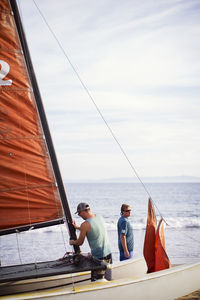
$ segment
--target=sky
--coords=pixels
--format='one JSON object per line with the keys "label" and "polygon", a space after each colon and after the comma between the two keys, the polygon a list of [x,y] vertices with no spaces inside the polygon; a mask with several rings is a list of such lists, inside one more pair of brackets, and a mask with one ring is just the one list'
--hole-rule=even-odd
{"label": "sky", "polygon": [[[18,0],[19,7],[33,63],[49,124],[63,180],[91,180],[120,177],[135,177],[133,170],[121,150],[119,144],[140,177],[179,176],[183,175],[200,176],[200,17],[200,0],[194,0],[91,0]],[[89,92],[90,97],[79,80],[76,72]],[[104,121],[108,124],[114,135],[114,139]],[[96,105],[102,114],[97,111]]]}

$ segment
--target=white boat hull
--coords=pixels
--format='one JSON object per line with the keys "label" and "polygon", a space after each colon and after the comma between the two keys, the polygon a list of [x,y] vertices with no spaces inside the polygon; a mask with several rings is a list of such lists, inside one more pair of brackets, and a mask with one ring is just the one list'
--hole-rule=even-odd
{"label": "white boat hull", "polygon": [[[77,273],[61,275],[46,277],[42,277],[35,279],[23,280],[19,281],[9,282],[5,284],[4,283],[0,284],[0,295],[5,295],[23,292],[32,291],[48,288],[74,284],[75,283],[88,282],[89,284],[91,276],[91,272],[80,272],[82,273]],[[117,263],[113,265],[112,270],[113,278],[120,279],[122,273],[131,276],[135,275],[139,273],[142,274],[146,273],[146,265],[143,258],[133,260],[129,260],[125,263]]]}
{"label": "white boat hull", "polygon": [[100,299],[106,300],[110,299],[143,300],[153,300],[157,299],[162,300],[174,299],[192,292],[200,288],[200,263],[189,265],[176,266],[169,269],[149,274],[145,274],[146,270],[144,259],[140,259],[135,261],[133,260],[123,262],[113,267],[113,281],[100,281],[93,283],[88,281],[84,283],[82,282],[75,283],[76,280],[80,280],[81,276],[85,276],[88,274],[78,274],[70,278],[75,282],[71,284],[55,288],[46,289],[39,291],[9,295],[0,297],[0,300],[7,299],[41,299],[45,298],[57,300],[62,300],[66,299],[71,300],[81,300],[85,299],[89,300]]}

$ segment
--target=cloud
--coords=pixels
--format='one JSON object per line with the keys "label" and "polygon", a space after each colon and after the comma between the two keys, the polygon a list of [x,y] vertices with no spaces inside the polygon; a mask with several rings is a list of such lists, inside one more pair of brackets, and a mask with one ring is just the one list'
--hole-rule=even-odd
{"label": "cloud", "polygon": [[64,178],[94,178],[131,176],[131,171],[119,148],[70,65],[68,57],[121,145],[143,176],[174,175],[184,174],[199,175],[199,152],[200,148],[199,129],[200,59],[199,61],[200,45],[199,36],[200,32],[199,1],[194,0],[188,1],[179,0],[171,2],[163,0],[155,1],[127,0],[123,1],[105,0],[99,1],[85,0],[67,1],[59,0],[59,9],[57,2],[49,0],[36,2],[62,46],[67,58],[61,50],[32,2],[21,0],[20,7],[34,65],[57,153],[61,165]]}

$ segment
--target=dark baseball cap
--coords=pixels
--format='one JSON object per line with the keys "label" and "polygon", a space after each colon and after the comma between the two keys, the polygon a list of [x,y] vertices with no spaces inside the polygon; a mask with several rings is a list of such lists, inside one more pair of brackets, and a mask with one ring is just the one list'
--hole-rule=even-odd
{"label": "dark baseball cap", "polygon": [[90,209],[89,205],[86,203],[79,203],[77,207],[77,212],[76,210],[75,214],[79,213],[78,214],[82,211],[84,211]]}

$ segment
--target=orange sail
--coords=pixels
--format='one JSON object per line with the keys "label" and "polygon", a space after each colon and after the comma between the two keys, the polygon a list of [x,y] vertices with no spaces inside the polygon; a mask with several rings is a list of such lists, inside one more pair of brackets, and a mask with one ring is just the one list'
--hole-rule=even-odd
{"label": "orange sail", "polygon": [[59,195],[55,181],[54,175],[49,157],[44,135],[38,115],[32,87],[27,73],[27,69],[23,55],[9,1],[5,0],[1,0],[0,3],[0,230],[38,223],[58,219],[63,217],[63,213]]}
{"label": "orange sail", "polygon": [[164,226],[162,218],[159,223],[158,228],[156,233],[155,246],[155,271],[158,271],[166,269],[171,267],[171,265],[168,257],[166,253],[165,241],[164,232]]}
{"label": "orange sail", "polygon": [[148,273],[154,272],[155,260],[155,241],[156,223],[157,223],[153,205],[151,198],[149,198],[148,206],[148,210],[147,221],[145,237],[143,253],[147,264],[148,269],[147,272]]}

